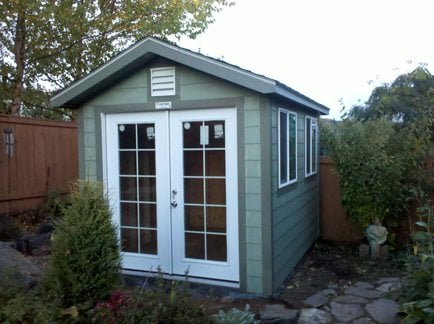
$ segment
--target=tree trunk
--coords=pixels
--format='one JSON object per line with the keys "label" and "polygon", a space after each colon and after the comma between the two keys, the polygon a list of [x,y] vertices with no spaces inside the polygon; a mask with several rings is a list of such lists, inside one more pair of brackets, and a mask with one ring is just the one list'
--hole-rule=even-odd
{"label": "tree trunk", "polygon": [[18,115],[21,108],[22,102],[22,96],[24,88],[24,81],[25,59],[25,38],[26,36],[25,13],[24,9],[18,11],[18,15],[16,24],[15,37],[15,58],[16,70],[12,95],[12,102],[10,108],[10,113],[14,115]]}

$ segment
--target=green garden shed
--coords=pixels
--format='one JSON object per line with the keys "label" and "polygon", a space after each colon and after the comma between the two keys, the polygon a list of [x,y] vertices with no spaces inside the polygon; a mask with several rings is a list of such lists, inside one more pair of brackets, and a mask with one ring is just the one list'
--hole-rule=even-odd
{"label": "green garden shed", "polygon": [[77,109],[79,130],[79,169],[81,178],[101,181],[105,184],[122,247],[123,270],[126,274],[143,275],[159,271],[169,278],[180,279],[188,271],[189,280],[238,288],[245,291],[269,295],[279,287],[319,234],[318,118],[330,109],[277,81],[155,38],[149,37],[139,41],[83,78],[52,97],[51,106]]}

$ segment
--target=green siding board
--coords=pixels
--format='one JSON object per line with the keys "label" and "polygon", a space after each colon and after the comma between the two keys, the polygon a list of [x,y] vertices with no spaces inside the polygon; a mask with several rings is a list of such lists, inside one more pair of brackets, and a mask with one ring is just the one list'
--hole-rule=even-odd
{"label": "green siding board", "polygon": [[278,181],[277,177],[278,173],[278,112],[279,104],[274,103],[272,108],[271,127],[271,153],[272,195],[273,223],[272,227],[273,239],[273,286],[275,290],[287,276],[299,260],[310,247],[313,241],[316,239],[318,231],[318,190],[319,182],[317,177],[309,180],[305,179],[305,161],[305,150],[304,137],[305,119],[306,113],[298,108],[294,107],[282,107],[297,113],[297,183],[288,186],[281,189],[278,188]]}
{"label": "green siding board", "polygon": [[261,225],[261,211],[257,211],[247,210],[245,211],[246,217],[246,223],[245,223],[247,227],[260,227]]}
{"label": "green siding board", "polygon": [[262,267],[262,259],[258,259],[260,260],[247,260],[247,263],[248,275],[254,277],[259,277],[259,278],[263,276]]}
{"label": "green siding board", "polygon": [[260,244],[252,244],[251,242],[250,247],[251,247],[247,252],[247,260],[262,260],[262,245]]}
{"label": "green siding board", "polygon": [[261,194],[261,178],[259,177],[253,178],[255,177],[250,177],[246,179],[246,193],[251,194]]}
{"label": "green siding board", "polygon": [[[262,244],[262,236],[261,227],[257,227],[249,226],[246,229],[246,242],[247,244],[251,243],[256,244]],[[249,248],[253,248],[255,246],[250,247],[249,245]]]}
{"label": "green siding board", "polygon": [[260,143],[260,128],[258,127],[246,127],[245,134],[246,134],[245,139],[246,140],[245,143],[248,144],[256,144]]}

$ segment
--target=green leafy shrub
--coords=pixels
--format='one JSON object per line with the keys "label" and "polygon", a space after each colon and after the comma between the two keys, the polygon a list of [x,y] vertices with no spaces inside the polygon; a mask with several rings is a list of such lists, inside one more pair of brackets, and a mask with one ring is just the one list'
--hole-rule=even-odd
{"label": "green leafy shrub", "polygon": [[103,193],[102,184],[85,181],[79,181],[74,185],[71,195],[71,202],[69,207],[63,210],[63,216],[57,223],[56,229],[53,234],[52,245],[52,256],[44,282],[47,292],[61,299],[63,306],[67,307],[87,303],[92,306],[98,301],[107,298],[120,282],[121,277],[120,270],[120,254],[115,226],[111,223],[111,212]]}
{"label": "green leafy shrub", "polygon": [[213,316],[216,321],[220,324],[255,324],[261,322],[254,319],[255,315],[251,312],[250,311],[250,306],[248,305],[247,304],[244,310],[240,310],[236,308],[233,308],[227,312],[220,310],[217,314]]}
{"label": "green leafy shrub", "polygon": [[330,154],[334,161],[340,184],[343,204],[348,217],[363,229],[377,216],[391,233],[397,224],[398,217],[407,207],[415,189],[426,188],[426,173],[423,165],[432,147],[434,124],[434,76],[422,66],[410,73],[401,75],[390,84],[385,84],[374,89],[369,99],[365,104],[352,107],[348,114],[344,114],[342,122],[322,128],[321,138],[324,151]]}
{"label": "green leafy shrub", "polygon": [[427,199],[421,205],[418,210],[419,219],[416,223],[416,229],[412,232],[413,242],[412,254],[408,256],[409,281],[404,291],[407,302],[401,305],[401,309],[406,315],[404,319],[405,323],[416,323],[420,322],[427,323],[434,323],[434,254],[433,237],[434,219],[433,210],[434,206],[431,200]]}

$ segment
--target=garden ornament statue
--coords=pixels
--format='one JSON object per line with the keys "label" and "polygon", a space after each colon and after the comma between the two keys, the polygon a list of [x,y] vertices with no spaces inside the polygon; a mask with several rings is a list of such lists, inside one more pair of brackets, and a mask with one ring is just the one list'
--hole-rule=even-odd
{"label": "garden ornament statue", "polygon": [[368,225],[367,230],[366,228],[365,234],[369,242],[370,254],[371,258],[381,258],[381,244],[385,243],[387,239],[387,235],[388,233],[386,227],[382,226],[380,221],[378,217],[376,217],[373,222],[373,224]]}

